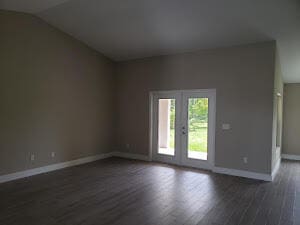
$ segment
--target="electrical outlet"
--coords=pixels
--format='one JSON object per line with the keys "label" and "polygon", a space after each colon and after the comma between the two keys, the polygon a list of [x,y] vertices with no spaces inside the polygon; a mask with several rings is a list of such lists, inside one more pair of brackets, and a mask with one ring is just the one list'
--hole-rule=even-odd
{"label": "electrical outlet", "polygon": [[30,160],[33,161],[35,160],[35,155],[33,154],[30,155]]}
{"label": "electrical outlet", "polygon": [[248,158],[247,157],[243,157],[243,161],[246,165],[248,162]]}
{"label": "electrical outlet", "polygon": [[51,157],[54,158],[55,156],[55,152],[51,152]]}

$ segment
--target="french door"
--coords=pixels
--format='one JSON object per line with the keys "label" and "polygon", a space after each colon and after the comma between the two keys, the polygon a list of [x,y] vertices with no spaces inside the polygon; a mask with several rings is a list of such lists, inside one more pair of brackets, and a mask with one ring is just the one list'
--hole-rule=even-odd
{"label": "french door", "polygon": [[151,147],[153,160],[168,163],[187,166],[207,169],[211,169],[214,164],[214,150],[215,128],[215,110],[216,94],[214,89],[204,90],[163,91],[151,93],[152,109],[151,115],[152,139]]}

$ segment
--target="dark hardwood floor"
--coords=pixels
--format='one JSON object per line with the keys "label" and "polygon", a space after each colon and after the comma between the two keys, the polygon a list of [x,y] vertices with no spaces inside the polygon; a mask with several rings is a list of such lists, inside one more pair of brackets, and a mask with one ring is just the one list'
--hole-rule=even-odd
{"label": "dark hardwood floor", "polygon": [[145,224],[158,225],[170,224],[229,225],[300,225],[300,162],[284,161],[274,182],[264,182],[216,174],[204,171],[152,163],[115,158],[111,158],[92,163],[27,178],[7,183],[0,184],[0,225],[95,225],[106,224],[110,225],[133,224],[141,225]]}

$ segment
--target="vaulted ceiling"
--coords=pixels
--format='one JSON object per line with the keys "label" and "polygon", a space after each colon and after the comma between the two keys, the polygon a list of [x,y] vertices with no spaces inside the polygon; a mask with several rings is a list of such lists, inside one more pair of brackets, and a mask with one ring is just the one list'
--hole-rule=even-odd
{"label": "vaulted ceiling", "polygon": [[285,82],[300,82],[300,0],[169,0],[25,0],[0,0],[0,8],[31,13],[40,17],[60,29],[78,39],[112,59],[118,61],[157,55],[177,53],[205,49],[252,43],[271,40],[276,40],[283,74]]}

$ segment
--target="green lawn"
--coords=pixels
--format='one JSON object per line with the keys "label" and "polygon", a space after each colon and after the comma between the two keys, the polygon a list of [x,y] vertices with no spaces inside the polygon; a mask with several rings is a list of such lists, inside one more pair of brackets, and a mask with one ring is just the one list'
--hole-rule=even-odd
{"label": "green lawn", "polygon": [[[189,132],[188,150],[192,151],[207,152],[207,127],[198,127],[192,131]],[[170,134],[170,143],[169,143],[171,148],[174,148],[174,129],[171,129]]]}

